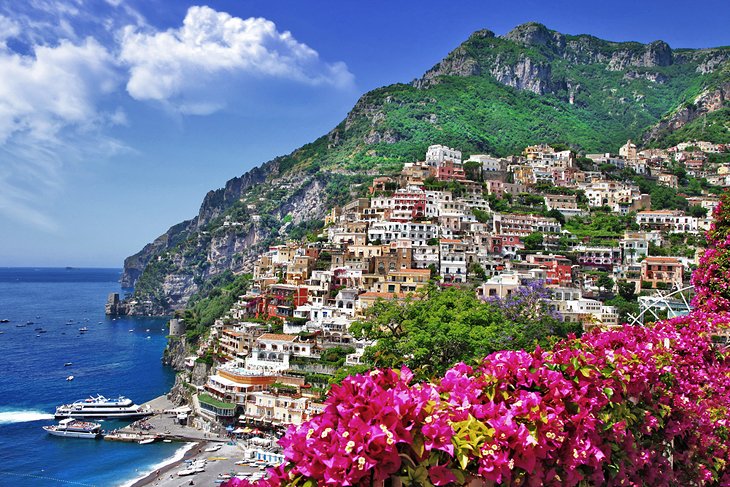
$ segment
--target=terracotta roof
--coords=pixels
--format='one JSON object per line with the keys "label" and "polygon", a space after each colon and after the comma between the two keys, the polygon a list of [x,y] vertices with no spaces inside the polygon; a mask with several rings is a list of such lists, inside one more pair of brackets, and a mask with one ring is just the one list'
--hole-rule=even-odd
{"label": "terracotta roof", "polygon": [[291,342],[295,340],[297,336],[293,335],[283,334],[265,333],[258,338],[259,340],[263,339],[264,340],[271,340],[286,341]]}
{"label": "terracotta roof", "polygon": [[681,264],[681,262],[678,258],[674,257],[663,257],[653,256],[649,256],[644,259],[644,262],[664,262],[668,263]]}

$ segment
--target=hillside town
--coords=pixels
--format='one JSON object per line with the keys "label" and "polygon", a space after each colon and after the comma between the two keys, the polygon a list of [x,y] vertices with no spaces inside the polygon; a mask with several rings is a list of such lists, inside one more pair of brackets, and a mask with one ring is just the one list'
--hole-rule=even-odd
{"label": "hillside town", "polygon": [[[212,374],[195,390],[200,413],[215,422],[274,429],[304,422],[322,410],[322,394],[340,367],[362,365],[364,351],[372,343],[348,333],[351,325],[367,315],[367,310],[379,300],[419,299],[420,291],[429,286],[468,287],[482,299],[505,298],[530,282],[538,282],[549,291],[548,305],[562,320],[581,324],[584,330],[629,323],[686,313],[691,292],[688,279],[699,258],[704,232],[710,227],[719,187],[730,187],[730,165],[712,161],[728,147],[704,142],[687,142],[665,150],[639,150],[630,139],[617,153],[576,155],[572,150],[546,145],[527,146],[521,155],[501,158],[476,153],[465,159],[459,149],[430,145],[423,161],[406,163],[399,174],[374,178],[364,195],[327,213],[322,228],[303,241],[272,245],[255,263],[250,288],[214,326],[196,355],[188,358],[186,364],[191,371],[197,361],[213,360]],[[185,323],[175,318],[170,324],[172,337],[185,334]],[[634,307],[622,306],[628,296]]]}

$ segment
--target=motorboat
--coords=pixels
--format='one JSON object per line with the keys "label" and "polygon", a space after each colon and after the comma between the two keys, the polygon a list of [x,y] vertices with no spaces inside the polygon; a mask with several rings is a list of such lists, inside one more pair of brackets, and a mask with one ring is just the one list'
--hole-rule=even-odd
{"label": "motorboat", "polygon": [[107,398],[101,395],[97,395],[82,400],[78,400],[70,404],[62,405],[57,408],[55,414],[56,419],[69,417],[78,418],[100,418],[127,419],[132,420],[152,415],[153,413],[152,409],[135,404],[132,400],[123,396],[116,398]]}
{"label": "motorboat", "polygon": [[81,421],[69,418],[59,421],[58,425],[45,426],[41,427],[50,434],[55,436],[81,438],[87,438],[94,439],[102,436],[101,428],[101,424],[97,423]]}
{"label": "motorboat", "polygon": [[74,376],[73,375],[69,375],[66,379],[66,381],[70,381],[74,380]]}

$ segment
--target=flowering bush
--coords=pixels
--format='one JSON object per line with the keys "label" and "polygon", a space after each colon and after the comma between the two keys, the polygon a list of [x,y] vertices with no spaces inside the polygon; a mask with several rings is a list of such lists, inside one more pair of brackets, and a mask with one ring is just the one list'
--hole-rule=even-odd
{"label": "flowering bush", "polygon": [[[341,386],[334,386],[324,413],[299,427],[291,427],[281,442],[288,463],[274,470],[258,486],[366,485],[398,475],[406,485],[462,485],[477,477],[488,485],[577,485],[582,482],[610,485],[730,485],[730,473],[726,467],[730,459],[730,353],[714,348],[710,336],[715,329],[730,327],[730,316],[696,311],[689,316],[664,321],[650,327],[624,327],[611,331],[595,332],[560,343],[551,351],[491,353],[477,368],[459,363],[435,383],[413,383],[410,370],[378,370],[346,379]],[[231,480],[228,486],[251,485],[245,480]]]}
{"label": "flowering bush", "polygon": [[692,276],[692,283],[695,287],[695,296],[692,303],[695,307],[701,307],[709,311],[730,311],[730,265],[728,248],[730,250],[730,194],[725,193],[713,213],[715,220],[706,235],[708,249],[701,258],[697,269]]}

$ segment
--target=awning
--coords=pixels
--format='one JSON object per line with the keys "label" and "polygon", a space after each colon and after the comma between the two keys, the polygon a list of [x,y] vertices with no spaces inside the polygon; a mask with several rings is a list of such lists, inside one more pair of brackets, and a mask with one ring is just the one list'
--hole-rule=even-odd
{"label": "awning", "polygon": [[164,412],[168,414],[188,414],[193,411],[192,410],[189,406],[182,406],[172,409],[165,410]]}

